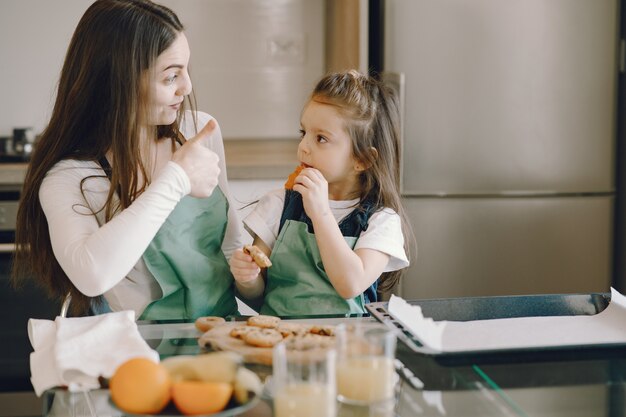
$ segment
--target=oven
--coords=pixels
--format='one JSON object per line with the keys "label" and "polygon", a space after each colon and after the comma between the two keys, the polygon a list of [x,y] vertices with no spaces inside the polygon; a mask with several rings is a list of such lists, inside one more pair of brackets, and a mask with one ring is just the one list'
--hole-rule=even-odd
{"label": "oven", "polygon": [[14,247],[15,228],[17,211],[19,203],[20,191],[14,187],[5,187],[4,191],[0,186],[0,253],[13,253]]}
{"label": "oven", "polygon": [[7,163],[11,159],[6,159],[7,155],[0,154],[0,254],[11,254],[14,249],[14,241],[17,211],[19,204],[20,195],[27,168],[27,163]]}
{"label": "oven", "polygon": [[33,283],[29,283],[19,290],[15,290],[10,284],[10,275],[14,245],[16,217],[23,180],[27,164],[14,164],[0,163],[0,337],[2,341],[0,345],[0,417],[9,416],[24,416],[41,415],[42,401],[35,396],[30,380],[29,356],[32,351],[27,332],[28,318],[54,319],[59,311],[59,306],[47,298],[46,294]]}

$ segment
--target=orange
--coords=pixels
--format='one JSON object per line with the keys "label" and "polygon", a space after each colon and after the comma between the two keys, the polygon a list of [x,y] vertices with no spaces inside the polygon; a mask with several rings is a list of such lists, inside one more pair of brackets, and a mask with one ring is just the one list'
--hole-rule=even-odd
{"label": "orange", "polygon": [[157,414],[169,403],[171,396],[171,381],[168,371],[160,364],[145,358],[132,358],[120,365],[116,370],[109,383],[111,397],[116,406],[129,413],[140,414]]}
{"label": "orange", "polygon": [[230,399],[233,391],[233,387],[230,383],[182,380],[172,383],[172,398],[179,411],[186,415],[210,414],[224,410]]}

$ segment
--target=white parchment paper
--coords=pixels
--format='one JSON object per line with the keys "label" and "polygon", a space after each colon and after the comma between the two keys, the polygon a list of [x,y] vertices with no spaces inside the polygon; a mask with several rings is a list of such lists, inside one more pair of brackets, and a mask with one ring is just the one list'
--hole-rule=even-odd
{"label": "white parchment paper", "polygon": [[611,289],[612,294],[610,303],[605,310],[595,315],[532,317],[472,321],[463,322],[449,321],[437,321],[424,317],[419,306],[410,305],[400,297],[392,296],[388,306],[389,313],[409,330],[427,347],[440,352],[456,352],[490,350],[609,344],[626,343],[626,298],[615,289]]}

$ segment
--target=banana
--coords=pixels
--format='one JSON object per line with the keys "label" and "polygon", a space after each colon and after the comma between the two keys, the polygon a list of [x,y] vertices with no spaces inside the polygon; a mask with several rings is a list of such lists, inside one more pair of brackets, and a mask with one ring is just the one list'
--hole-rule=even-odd
{"label": "banana", "polygon": [[206,354],[194,355],[184,355],[169,357],[161,361],[162,364],[168,371],[172,380],[193,380],[211,382],[234,383],[237,371],[242,362],[242,358],[237,354],[230,352],[211,352]]}
{"label": "banana", "polygon": [[201,354],[196,356],[193,364],[197,379],[207,382],[215,382],[234,383],[237,371],[243,361],[241,356],[232,352],[221,351],[219,352],[212,352]]}
{"label": "banana", "polygon": [[163,359],[161,363],[168,371],[173,381],[184,380],[197,380],[196,372],[193,364],[196,356],[190,355],[182,355],[178,356],[174,356]]}
{"label": "banana", "polygon": [[249,369],[244,367],[240,367],[237,372],[233,386],[234,390],[233,394],[236,401],[240,404],[247,403],[250,399],[250,392],[254,392],[257,396],[261,393],[262,387],[262,383],[258,375]]}
{"label": "banana", "polygon": [[173,381],[200,381],[218,383],[228,383],[233,385],[235,400],[242,405],[250,400],[250,391],[260,395],[262,387],[262,382],[256,373],[242,366],[242,357],[235,352],[211,352],[198,355],[183,355],[164,358],[161,363],[168,371]]}

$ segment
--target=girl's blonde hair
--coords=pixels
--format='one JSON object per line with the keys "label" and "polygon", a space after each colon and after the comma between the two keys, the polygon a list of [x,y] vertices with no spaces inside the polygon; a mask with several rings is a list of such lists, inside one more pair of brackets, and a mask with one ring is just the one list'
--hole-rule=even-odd
{"label": "girl's blonde hair", "polygon": [[[345,119],[345,128],[352,141],[352,156],[367,167],[360,175],[360,208],[366,201],[374,204],[375,210],[380,210],[386,207],[395,210],[401,217],[406,253],[410,253],[409,244],[412,233],[401,202],[400,181],[400,143],[401,125],[399,99],[395,91],[373,77],[362,74],[355,70],[330,73],[319,81],[311,95],[312,101],[335,106]],[[382,274],[378,288],[379,292],[387,292],[396,286],[402,274],[402,270]]]}

